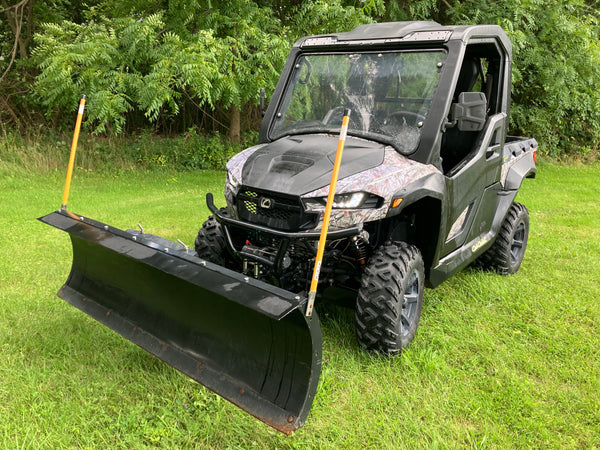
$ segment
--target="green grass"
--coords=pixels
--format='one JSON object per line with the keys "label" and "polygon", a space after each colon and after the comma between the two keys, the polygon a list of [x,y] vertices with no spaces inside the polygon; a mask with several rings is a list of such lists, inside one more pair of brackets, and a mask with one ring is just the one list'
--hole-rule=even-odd
{"label": "green grass", "polygon": [[[600,448],[600,254],[600,166],[571,167],[540,163],[537,180],[527,180],[517,198],[529,208],[531,219],[530,243],[519,273],[508,278],[469,268],[434,290],[427,290],[421,323],[415,340],[400,358],[390,359],[367,354],[356,348],[350,311],[321,307],[324,340],[322,372],[318,392],[306,425],[290,437],[279,434],[54,296],[69,273],[71,253],[68,236],[34,219],[60,207],[64,180],[62,171],[21,168],[6,159],[0,169],[0,448],[137,448],[142,447],[255,448],[433,448],[437,447],[512,448]],[[122,171],[96,173],[79,170],[75,175],[68,206],[71,211],[123,228],[135,228],[140,221],[148,232],[191,243],[208,212],[203,202],[206,191],[213,191],[222,205],[223,172]]]}

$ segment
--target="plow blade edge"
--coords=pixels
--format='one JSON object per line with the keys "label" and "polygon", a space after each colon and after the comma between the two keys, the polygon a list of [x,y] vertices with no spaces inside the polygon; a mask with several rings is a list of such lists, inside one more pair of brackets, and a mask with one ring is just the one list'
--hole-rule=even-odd
{"label": "plow blade edge", "polygon": [[199,259],[182,246],[162,238],[131,231],[125,231],[64,211],[57,211],[40,218],[43,222],[70,233],[73,249],[73,264],[67,281],[58,294],[61,298],[269,425],[287,434],[302,426],[310,410],[318,384],[321,362],[321,333],[318,317],[305,317],[306,298]]}

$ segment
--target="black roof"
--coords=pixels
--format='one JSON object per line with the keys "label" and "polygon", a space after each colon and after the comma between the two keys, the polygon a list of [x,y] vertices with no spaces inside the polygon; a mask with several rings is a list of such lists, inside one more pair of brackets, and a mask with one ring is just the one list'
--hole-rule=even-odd
{"label": "black roof", "polygon": [[507,52],[511,52],[511,43],[502,28],[497,25],[468,25],[444,26],[436,22],[420,21],[406,21],[404,22],[392,22],[361,25],[348,32],[335,33],[304,37],[297,41],[294,46],[305,49],[311,47],[334,47],[352,45],[388,45],[396,43],[421,43],[446,42],[450,40],[461,40],[466,42],[473,37],[498,39]]}

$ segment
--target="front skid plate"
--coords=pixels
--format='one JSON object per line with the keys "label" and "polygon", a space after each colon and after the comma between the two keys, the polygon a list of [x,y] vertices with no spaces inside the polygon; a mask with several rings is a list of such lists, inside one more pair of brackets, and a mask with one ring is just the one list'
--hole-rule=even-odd
{"label": "front skid plate", "polygon": [[303,425],[311,408],[320,375],[322,339],[318,316],[306,317],[304,313],[306,300],[292,293],[197,258],[176,244],[161,238],[126,232],[65,211],[56,211],[39,219],[43,222],[70,233],[73,249],[73,264],[67,281],[58,294],[61,298],[269,425],[287,434]]}

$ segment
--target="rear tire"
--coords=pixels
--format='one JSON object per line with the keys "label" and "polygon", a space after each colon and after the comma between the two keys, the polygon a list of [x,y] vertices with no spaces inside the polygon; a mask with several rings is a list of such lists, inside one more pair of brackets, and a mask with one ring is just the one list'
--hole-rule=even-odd
{"label": "rear tire", "polygon": [[424,263],[420,252],[415,246],[402,242],[387,243],[378,248],[369,260],[363,275],[358,293],[355,316],[355,324],[356,334],[359,345],[365,349],[393,355],[398,354],[411,343],[414,337],[418,326],[423,304],[424,278]]}
{"label": "rear tire", "polygon": [[508,275],[513,274],[518,271],[524,256],[527,244],[529,231],[529,216],[528,211],[524,205],[514,202],[511,206],[494,243],[485,253],[481,255],[477,261],[478,265],[485,269],[495,271],[503,275]]}
{"label": "rear tire", "polygon": [[[211,215],[203,224],[201,229],[199,231],[195,243],[195,250],[199,258],[204,259],[219,265],[225,265],[228,256],[228,252],[226,246],[224,234],[220,223]],[[222,208],[219,212],[226,214],[226,209]]]}

